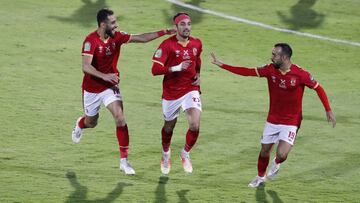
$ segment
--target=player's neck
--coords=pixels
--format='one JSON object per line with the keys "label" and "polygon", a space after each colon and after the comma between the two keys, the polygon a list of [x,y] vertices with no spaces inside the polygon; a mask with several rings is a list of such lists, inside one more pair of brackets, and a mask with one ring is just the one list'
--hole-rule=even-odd
{"label": "player's neck", "polygon": [[110,38],[109,37],[103,30],[99,29],[96,31],[102,41],[106,41]]}
{"label": "player's neck", "polygon": [[179,42],[183,42],[184,43],[188,41],[189,39],[189,37],[185,37],[185,38],[181,36],[178,34],[177,33],[176,37]]}
{"label": "player's neck", "polygon": [[289,72],[292,64],[291,61],[290,61],[283,63],[279,69],[282,73],[286,73]]}

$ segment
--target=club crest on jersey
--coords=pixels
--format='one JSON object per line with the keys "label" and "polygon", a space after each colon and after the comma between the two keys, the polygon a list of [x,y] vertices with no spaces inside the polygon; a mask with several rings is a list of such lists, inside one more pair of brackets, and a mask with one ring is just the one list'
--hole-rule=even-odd
{"label": "club crest on jersey", "polygon": [[290,83],[291,86],[296,86],[296,79],[295,78],[291,78]]}
{"label": "club crest on jersey", "polygon": [[196,56],[197,54],[197,48],[193,48],[193,55]]}
{"label": "club crest on jersey", "polygon": [[162,55],[162,49],[157,49],[154,55],[155,58],[160,58]]}
{"label": "club crest on jersey", "polygon": [[91,43],[89,42],[85,42],[84,47],[84,51],[86,52],[91,50]]}

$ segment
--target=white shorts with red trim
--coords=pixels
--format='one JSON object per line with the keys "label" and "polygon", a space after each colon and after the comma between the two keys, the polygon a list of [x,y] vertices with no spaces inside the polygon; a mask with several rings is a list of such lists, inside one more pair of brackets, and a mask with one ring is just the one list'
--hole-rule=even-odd
{"label": "white shorts with red trim", "polygon": [[274,124],[267,122],[266,123],[264,128],[263,135],[261,141],[262,144],[267,144],[278,143],[280,139],[281,140],[285,141],[290,144],[293,145],[295,141],[296,136],[298,127],[297,126],[289,125]]}
{"label": "white shorts with red trim", "polygon": [[164,118],[167,122],[173,120],[179,116],[180,112],[180,106],[184,111],[190,108],[195,108],[201,111],[202,111],[202,107],[200,97],[199,91],[191,91],[180,98],[175,100],[167,100],[163,99],[162,102],[162,106]]}
{"label": "white shorts with red trim", "polygon": [[117,92],[112,89],[109,88],[99,93],[94,93],[88,92],[84,90],[83,95],[83,99],[84,111],[87,116],[93,116],[97,115],[100,109],[102,103],[106,107],[110,104],[115,101],[122,101],[122,97],[120,92]]}

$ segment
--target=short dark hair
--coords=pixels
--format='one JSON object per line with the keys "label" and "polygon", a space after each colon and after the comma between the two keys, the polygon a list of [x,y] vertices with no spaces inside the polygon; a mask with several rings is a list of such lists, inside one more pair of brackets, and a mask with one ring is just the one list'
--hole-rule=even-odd
{"label": "short dark hair", "polygon": [[107,8],[102,8],[104,9],[100,9],[97,14],[97,20],[98,26],[99,28],[101,23],[106,21],[107,19],[108,21],[108,16],[113,15],[114,13],[113,11]]}
{"label": "short dark hair", "polygon": [[290,59],[292,55],[292,49],[289,44],[285,43],[278,43],[273,46],[275,47],[281,47],[281,50],[282,54],[288,56]]}
{"label": "short dark hair", "polygon": [[173,23],[177,17],[184,14],[185,15],[189,16],[190,17],[188,13],[184,12],[180,12],[176,14],[173,18]]}

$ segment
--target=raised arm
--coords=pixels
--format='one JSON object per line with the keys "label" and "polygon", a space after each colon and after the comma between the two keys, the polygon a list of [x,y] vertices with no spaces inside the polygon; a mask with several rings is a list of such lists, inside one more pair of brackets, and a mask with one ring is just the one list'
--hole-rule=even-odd
{"label": "raised arm", "polygon": [[336,120],[335,116],[332,111],[329,104],[327,96],[324,90],[320,84],[314,88],[314,89],[317,93],[325,109],[326,113],[327,121],[332,123],[332,124],[334,128],[336,124]]}
{"label": "raised arm", "polygon": [[259,75],[256,68],[255,68],[237,67],[228,65],[223,63],[216,57],[214,53],[211,53],[212,59],[212,63],[224,69],[236,74],[244,76],[259,76]]}
{"label": "raised arm", "polygon": [[138,34],[131,35],[129,42],[132,42],[143,43],[151,41],[164,35],[170,35],[175,33],[177,31],[173,28],[169,29],[160,30],[160,31],[146,33]]}

